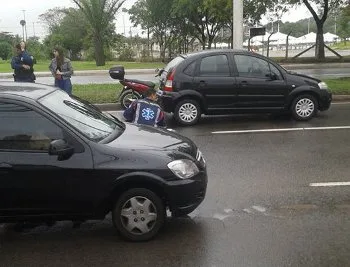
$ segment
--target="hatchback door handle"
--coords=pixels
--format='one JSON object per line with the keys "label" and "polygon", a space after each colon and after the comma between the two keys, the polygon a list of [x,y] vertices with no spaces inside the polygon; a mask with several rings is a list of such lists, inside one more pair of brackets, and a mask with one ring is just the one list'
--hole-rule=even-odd
{"label": "hatchback door handle", "polygon": [[206,86],[206,82],[204,81],[200,81],[199,84],[200,87],[202,87]]}
{"label": "hatchback door handle", "polygon": [[13,166],[7,163],[0,163],[0,169],[11,169],[12,167]]}

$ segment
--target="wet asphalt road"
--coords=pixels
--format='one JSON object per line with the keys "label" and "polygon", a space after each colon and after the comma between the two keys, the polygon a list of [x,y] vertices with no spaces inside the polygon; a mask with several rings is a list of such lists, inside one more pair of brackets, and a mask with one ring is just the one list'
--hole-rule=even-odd
{"label": "wet asphalt road", "polygon": [[[350,103],[333,105],[329,111],[320,114],[310,122],[295,122],[287,117],[255,116],[219,116],[203,118],[197,126],[185,128],[177,127],[169,117],[169,126],[184,135],[193,139],[202,151],[207,160],[209,180],[206,198],[199,208],[187,218],[169,219],[163,230],[155,240],[145,243],[130,243],[122,241],[112,228],[109,215],[103,222],[88,221],[78,229],[72,229],[71,222],[61,222],[50,228],[42,226],[25,233],[16,233],[7,226],[0,227],[0,266],[267,266],[350,266],[350,186],[328,187],[310,187],[310,183],[321,182],[343,182],[350,181],[349,169],[350,129],[321,129],[316,127],[350,126]],[[298,127],[298,131],[292,131],[231,133],[215,134],[216,131],[227,131],[269,129],[285,129]]]}

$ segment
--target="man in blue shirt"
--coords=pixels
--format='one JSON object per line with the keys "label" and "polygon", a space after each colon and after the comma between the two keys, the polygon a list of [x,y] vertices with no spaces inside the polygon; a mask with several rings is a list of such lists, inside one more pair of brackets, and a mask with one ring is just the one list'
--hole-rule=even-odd
{"label": "man in blue shirt", "polygon": [[156,127],[165,127],[165,116],[160,106],[156,103],[157,99],[157,93],[155,89],[152,88],[147,90],[145,94],[146,97],[147,98],[133,101],[130,105],[124,112],[124,117],[126,121],[135,123],[140,124],[148,125]]}
{"label": "man in blue shirt", "polygon": [[14,69],[14,80],[18,82],[34,82],[35,78],[33,66],[33,58],[28,54],[24,48],[22,49],[21,45],[17,44],[15,48],[16,48],[16,53],[17,55],[12,58],[11,65],[12,69]]}

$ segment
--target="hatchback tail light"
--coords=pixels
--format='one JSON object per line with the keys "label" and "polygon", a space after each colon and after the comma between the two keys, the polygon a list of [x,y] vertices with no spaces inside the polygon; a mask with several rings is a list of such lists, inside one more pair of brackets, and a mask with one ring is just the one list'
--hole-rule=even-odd
{"label": "hatchback tail light", "polygon": [[167,76],[164,88],[164,91],[168,91],[169,92],[173,91],[173,83],[175,72],[175,68],[171,70]]}

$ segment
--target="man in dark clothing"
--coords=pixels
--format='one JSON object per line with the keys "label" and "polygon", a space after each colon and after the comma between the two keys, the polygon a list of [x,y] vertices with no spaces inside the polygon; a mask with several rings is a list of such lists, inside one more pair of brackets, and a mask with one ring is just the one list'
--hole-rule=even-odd
{"label": "man in dark clothing", "polygon": [[33,66],[33,58],[27,53],[25,49],[22,49],[21,45],[19,44],[15,46],[16,50],[16,54],[18,54],[12,58],[11,65],[12,69],[14,69],[14,80],[18,82],[34,82],[35,78]]}
{"label": "man in dark clothing", "polygon": [[152,88],[145,92],[146,98],[144,99],[136,100],[130,104],[130,105],[124,112],[124,117],[126,121],[135,123],[140,124],[148,125],[156,127],[165,127],[165,117],[164,113],[161,108],[156,102],[157,98],[157,93],[155,89]]}

